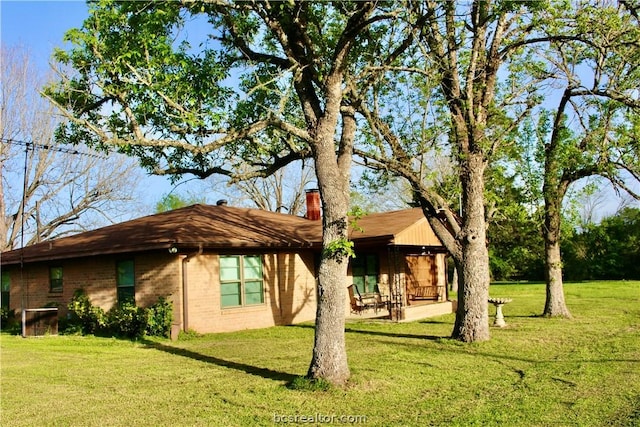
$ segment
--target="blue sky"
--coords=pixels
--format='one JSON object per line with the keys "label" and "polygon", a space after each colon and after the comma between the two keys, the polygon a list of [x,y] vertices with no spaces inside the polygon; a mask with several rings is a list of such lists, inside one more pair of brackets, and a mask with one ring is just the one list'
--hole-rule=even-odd
{"label": "blue sky", "polygon": [[[0,0],[0,40],[4,46],[22,46],[44,72],[48,71],[50,58],[55,47],[64,47],[63,37],[66,31],[81,26],[84,20],[88,15],[86,2],[82,1],[12,1]],[[145,198],[143,202],[152,208],[166,193],[170,192],[172,188],[167,179],[160,177],[148,177],[143,184]]]}
{"label": "blue sky", "polygon": [[11,1],[1,0],[0,5],[1,27],[1,40],[4,45],[21,45],[27,48],[36,62],[46,68],[54,47],[63,47],[63,34],[71,28],[79,27],[87,16],[87,7],[85,1]]}
{"label": "blue sky", "polygon": [[[19,45],[25,47],[39,66],[46,70],[54,47],[64,47],[63,39],[64,33],[69,29],[81,26],[83,21],[87,16],[87,7],[85,1],[14,1],[0,0],[0,40],[2,44],[10,46]],[[165,178],[157,177],[149,177],[144,184],[147,203],[154,204],[165,194],[171,191],[171,186]],[[614,196],[607,204],[605,211],[609,214],[614,210],[618,202]],[[195,186],[192,180],[191,185],[181,186],[179,193]]]}

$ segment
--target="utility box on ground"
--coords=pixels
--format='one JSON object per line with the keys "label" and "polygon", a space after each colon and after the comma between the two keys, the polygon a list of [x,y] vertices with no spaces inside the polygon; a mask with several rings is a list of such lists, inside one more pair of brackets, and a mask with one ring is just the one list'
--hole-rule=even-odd
{"label": "utility box on ground", "polygon": [[54,308],[46,308],[24,309],[22,312],[22,337],[31,337],[49,335],[58,335],[58,308],[52,307]]}

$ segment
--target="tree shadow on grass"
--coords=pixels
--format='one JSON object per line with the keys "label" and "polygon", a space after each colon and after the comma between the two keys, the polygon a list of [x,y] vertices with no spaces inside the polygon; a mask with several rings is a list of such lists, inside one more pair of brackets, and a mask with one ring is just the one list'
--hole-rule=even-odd
{"label": "tree shadow on grass", "polygon": [[[507,354],[497,350],[491,351],[483,348],[484,343],[466,343],[453,339],[449,339],[438,343],[438,347],[432,347],[440,353],[450,353],[455,355],[468,356],[477,359],[476,363],[480,366],[486,361],[491,361],[503,364],[506,362],[524,362],[532,365],[547,364],[551,365],[568,366],[566,365],[625,363],[640,364],[640,359],[628,358],[608,358],[604,357],[600,358],[588,358],[572,357],[568,356],[564,357],[536,357],[526,353]],[[403,348],[407,350],[424,350],[419,343],[406,341],[393,344],[399,348]]]}
{"label": "tree shadow on grass", "polygon": [[451,338],[448,336],[441,336],[421,334],[413,334],[397,333],[387,332],[356,329],[352,327],[346,327],[344,332],[350,333],[363,334],[368,335],[389,337],[398,338],[423,339],[421,340],[437,340]]}
{"label": "tree shadow on grass", "polygon": [[[525,314],[521,315],[504,315],[506,321],[509,318],[515,318],[534,319],[542,319],[549,318],[549,317],[542,314],[530,314],[528,315]],[[495,316],[495,313],[493,313],[489,315],[492,320]]]}
{"label": "tree shadow on grass", "polygon": [[243,372],[260,377],[277,381],[283,381],[288,384],[294,382],[292,381],[300,376],[278,371],[223,359],[195,352],[182,348],[165,345],[164,344],[145,340],[144,343],[146,347],[174,355],[184,357],[203,362]]}
{"label": "tree shadow on grass", "polygon": [[[447,339],[451,336],[441,336],[421,334],[413,334],[397,333],[381,331],[377,331],[362,329],[358,329],[353,326],[348,325],[344,328],[346,333],[351,333],[368,335],[401,338],[421,339],[428,340],[434,340]],[[305,324],[298,324],[294,325],[290,325],[289,327],[304,328],[311,329],[315,329],[315,325]]]}
{"label": "tree shadow on grass", "polygon": [[421,319],[423,320],[418,320],[417,323],[422,324],[445,324],[453,326],[453,322],[451,321],[436,320],[426,319]]}

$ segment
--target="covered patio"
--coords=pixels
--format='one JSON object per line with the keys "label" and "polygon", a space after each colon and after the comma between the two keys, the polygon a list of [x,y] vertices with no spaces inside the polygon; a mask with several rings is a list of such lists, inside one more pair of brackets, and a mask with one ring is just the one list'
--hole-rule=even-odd
{"label": "covered patio", "polygon": [[349,294],[350,304],[349,318],[385,318],[397,321],[410,321],[454,312],[454,302],[450,301],[447,287],[446,250],[441,246],[389,245],[385,254],[380,254],[377,275],[371,267],[371,274],[366,274],[366,266],[361,268],[355,260],[350,270],[353,281]]}

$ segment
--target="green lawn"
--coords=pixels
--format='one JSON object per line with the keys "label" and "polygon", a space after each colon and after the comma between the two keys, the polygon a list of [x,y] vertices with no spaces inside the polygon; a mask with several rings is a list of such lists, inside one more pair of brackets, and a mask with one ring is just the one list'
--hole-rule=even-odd
{"label": "green lawn", "polygon": [[540,284],[492,285],[491,294],[515,299],[503,308],[508,327],[492,330],[492,339],[486,343],[466,344],[450,340],[454,315],[403,324],[375,321],[347,322],[347,342],[352,378],[347,388],[313,391],[289,388],[290,381],[306,373],[313,344],[313,328],[310,324],[183,339],[176,342],[158,340],[139,342],[90,337],[64,336],[25,339],[3,333],[1,343],[1,401],[3,426],[65,425],[82,426],[230,426],[273,425],[275,421],[305,421],[320,414],[319,425],[337,425],[354,420],[370,426],[485,425],[522,426],[640,426],[640,282],[595,282],[565,285],[567,303],[574,316],[573,320],[540,318],[546,289]]}

